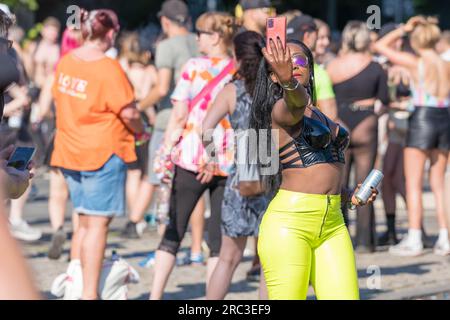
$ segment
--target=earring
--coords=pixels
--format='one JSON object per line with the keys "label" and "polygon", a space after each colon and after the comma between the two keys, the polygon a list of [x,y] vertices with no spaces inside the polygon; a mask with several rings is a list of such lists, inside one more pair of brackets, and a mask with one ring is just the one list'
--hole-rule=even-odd
{"label": "earring", "polygon": [[269,87],[269,92],[273,92],[273,91],[272,88],[273,90],[273,85],[275,85],[275,83],[271,81]]}
{"label": "earring", "polygon": [[[282,96],[283,90],[280,86],[280,85],[274,82],[270,82],[272,83],[269,86],[269,92],[270,92],[275,96],[277,97]],[[275,90],[274,88],[275,85]]]}

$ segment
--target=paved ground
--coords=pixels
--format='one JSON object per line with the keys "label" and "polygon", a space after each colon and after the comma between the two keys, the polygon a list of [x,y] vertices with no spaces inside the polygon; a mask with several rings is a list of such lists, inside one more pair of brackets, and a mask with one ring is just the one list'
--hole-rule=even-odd
{"label": "paved ground", "polygon": [[[430,248],[423,256],[416,258],[409,258],[393,257],[386,252],[386,248],[380,248],[375,254],[358,254],[356,258],[359,277],[361,299],[449,299],[450,285],[450,257],[443,257],[435,256]],[[25,211],[25,217],[32,225],[41,229],[44,235],[40,242],[23,244],[24,252],[33,271],[38,285],[44,296],[50,299],[55,299],[50,293],[51,281],[59,274],[65,271],[67,264],[69,242],[66,242],[64,254],[59,261],[50,260],[45,256],[51,238],[47,207],[48,180],[42,175],[36,179],[39,192],[37,198],[27,204]],[[124,225],[124,219],[117,219],[113,223],[109,238],[107,255],[114,249],[135,267],[141,277],[141,283],[130,286],[130,299],[147,299],[152,278],[152,268],[140,268],[137,263],[144,259],[148,252],[156,248],[159,237],[155,231],[147,231],[142,239],[136,240],[127,240],[120,237],[119,231]],[[204,282],[206,270],[204,266],[177,266],[169,280],[164,299],[204,299],[205,293]],[[250,283],[245,280],[245,274],[251,264],[251,257],[246,257],[237,270],[227,299],[244,299],[253,300],[258,298],[258,287],[256,283]],[[433,208],[433,199],[430,193],[426,191],[425,198],[425,224],[427,232],[436,240],[437,226]],[[380,234],[385,229],[383,209],[381,200],[377,200],[376,205],[377,230]],[[407,220],[403,201],[399,201],[401,209],[398,213],[398,223],[400,232],[405,233],[407,226]],[[186,250],[190,243],[189,233],[181,246]],[[70,229],[70,218],[67,214],[67,228]],[[249,241],[248,247],[251,251],[253,241]],[[350,232],[354,233],[354,224],[352,223]],[[67,212],[71,212],[69,204]],[[351,216],[352,222],[355,216]],[[309,298],[313,296],[313,290]]]}

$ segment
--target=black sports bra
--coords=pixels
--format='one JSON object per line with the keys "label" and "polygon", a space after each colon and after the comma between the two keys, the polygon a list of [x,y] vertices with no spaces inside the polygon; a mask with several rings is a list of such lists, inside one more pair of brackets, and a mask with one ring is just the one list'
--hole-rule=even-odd
{"label": "black sports bra", "polygon": [[[304,116],[302,122],[302,129],[300,135],[284,146],[279,149],[280,158],[282,169],[295,168],[305,168],[322,163],[345,163],[344,153],[350,142],[349,133],[343,127],[339,126],[339,130],[336,138],[332,141],[332,133],[329,124],[328,119],[324,117],[326,121],[327,125],[317,120]],[[285,160],[297,153],[295,157],[291,158],[286,163],[281,162]],[[282,155],[280,155],[294,145],[296,147]],[[302,164],[294,164],[300,160]]]}

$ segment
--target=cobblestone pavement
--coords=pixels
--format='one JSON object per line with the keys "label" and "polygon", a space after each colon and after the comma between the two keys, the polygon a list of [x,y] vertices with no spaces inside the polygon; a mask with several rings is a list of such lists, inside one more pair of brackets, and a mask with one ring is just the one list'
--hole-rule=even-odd
{"label": "cobblestone pavement", "polygon": [[[356,259],[358,269],[361,299],[449,299],[450,285],[450,257],[442,257],[434,255],[431,249],[427,249],[424,255],[414,258],[393,257],[386,252],[387,248],[379,248],[375,254],[357,254]],[[24,217],[35,227],[40,228],[43,232],[43,238],[39,242],[23,244],[23,249],[32,270],[38,287],[46,298],[55,299],[49,291],[54,278],[66,269],[70,242],[66,242],[63,256],[57,261],[49,260],[46,255],[51,237],[47,206],[48,182],[45,175],[40,175],[36,180],[39,195],[27,204]],[[130,299],[148,299],[152,276],[152,268],[142,268],[138,264],[149,252],[157,247],[159,238],[156,231],[147,231],[140,240],[128,240],[120,237],[120,231],[125,223],[125,219],[117,219],[113,222],[109,236],[107,255],[115,250],[135,267],[141,277],[141,283],[130,285]],[[204,281],[207,268],[203,266],[176,266],[170,278],[163,299],[205,299]],[[242,300],[254,300],[258,298],[258,284],[245,281],[245,276],[251,265],[252,256],[247,256],[237,269],[227,299]],[[426,231],[435,241],[438,229],[433,209],[433,196],[427,191],[424,197]],[[376,205],[377,233],[385,231],[383,206],[381,200],[377,200]],[[399,200],[398,220],[399,232],[404,233],[407,229],[407,219],[403,201]],[[188,233],[182,244],[182,250],[188,249],[191,240]],[[66,217],[66,229],[70,230],[69,204]],[[354,214],[352,215],[350,230],[354,235]],[[251,239],[248,243],[249,252],[254,247]],[[313,298],[313,292],[311,288],[309,299]]]}

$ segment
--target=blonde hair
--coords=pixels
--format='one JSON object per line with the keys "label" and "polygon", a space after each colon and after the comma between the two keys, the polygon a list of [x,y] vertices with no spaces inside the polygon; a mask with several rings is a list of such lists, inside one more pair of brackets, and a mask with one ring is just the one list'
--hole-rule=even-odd
{"label": "blonde hair", "polygon": [[419,23],[414,29],[411,33],[411,45],[416,49],[434,49],[436,45],[439,41],[441,36],[441,31],[438,25],[438,20],[433,17],[424,17],[424,22]]}
{"label": "blonde hair", "polygon": [[206,12],[199,17],[196,22],[196,29],[202,30],[210,32],[214,32],[218,33],[223,40],[224,44],[227,48],[231,47],[233,37],[235,33],[237,25],[234,17],[228,13],[222,12]]}
{"label": "blonde hair", "polygon": [[349,21],[343,30],[342,39],[342,50],[344,53],[349,52],[363,52],[368,51],[371,43],[370,32],[367,26],[364,22],[358,21]]}
{"label": "blonde hair", "polygon": [[320,19],[316,18],[315,17],[314,21],[318,30],[322,28],[326,28],[330,31],[331,31],[329,25],[327,23]]}

